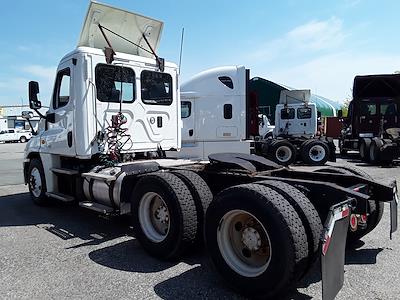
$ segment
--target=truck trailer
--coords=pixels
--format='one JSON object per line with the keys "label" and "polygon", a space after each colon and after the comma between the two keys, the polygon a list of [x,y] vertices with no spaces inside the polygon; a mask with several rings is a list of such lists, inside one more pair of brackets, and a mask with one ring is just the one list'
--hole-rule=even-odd
{"label": "truck trailer", "polygon": [[400,74],[389,74],[385,75],[374,75],[356,76],[354,80],[353,89],[353,100],[350,102],[347,116],[343,117],[342,112],[338,112],[342,118],[343,128],[339,141],[339,147],[342,155],[346,155],[348,151],[358,151],[362,160],[374,164],[391,164],[396,159],[400,158],[400,115],[399,111],[400,107]]}
{"label": "truck trailer", "polygon": [[[208,160],[165,158],[165,151],[179,150],[181,146],[181,108],[177,66],[159,57],[156,53],[163,22],[91,1],[81,34],[78,47],[63,58],[58,66],[53,94],[48,112],[43,117],[37,132],[29,141],[24,152],[24,177],[33,201],[41,207],[57,200],[76,204],[84,208],[109,216],[130,215],[135,237],[149,254],[164,260],[176,260],[202,242],[206,245],[207,252],[221,276],[235,289],[243,295],[276,298],[284,294],[319,260],[321,264],[324,299],[333,299],[342,286],[346,240],[357,240],[374,228],[380,221],[383,203],[391,203],[391,233],[397,230],[397,189],[395,181],[388,185],[381,184],[353,169],[327,168],[314,172],[296,171],[255,155],[231,153],[210,154]],[[31,109],[40,110],[39,83],[31,81],[29,85],[29,101]],[[350,220],[359,220],[360,227],[349,226]]]}

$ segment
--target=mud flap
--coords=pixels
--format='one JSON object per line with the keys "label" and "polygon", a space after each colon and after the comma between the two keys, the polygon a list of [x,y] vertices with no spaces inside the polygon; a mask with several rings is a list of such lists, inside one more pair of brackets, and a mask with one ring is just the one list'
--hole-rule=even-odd
{"label": "mud flap", "polygon": [[393,190],[393,198],[390,202],[390,239],[392,239],[392,234],[397,230],[398,226],[398,205],[399,199],[397,189],[397,184],[395,180],[392,184]]}
{"label": "mud flap", "polygon": [[343,286],[344,278],[345,249],[351,211],[351,200],[349,200],[335,205],[331,207],[324,228],[321,239],[321,263],[322,285],[322,299],[327,300],[335,299],[336,296],[342,287]]}

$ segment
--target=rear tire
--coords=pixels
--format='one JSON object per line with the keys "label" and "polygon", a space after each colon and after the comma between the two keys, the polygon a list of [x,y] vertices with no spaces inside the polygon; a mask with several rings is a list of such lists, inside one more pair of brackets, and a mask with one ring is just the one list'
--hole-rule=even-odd
{"label": "rear tire", "polygon": [[270,153],[272,160],[281,165],[287,166],[295,162],[296,161],[297,153],[296,148],[293,144],[286,140],[276,140],[271,144]]}
{"label": "rear tire", "polygon": [[310,140],[310,141],[303,143],[303,144],[300,150],[301,156],[303,161],[308,165],[323,165],[328,161],[330,153],[329,148],[327,144],[319,140]]}
{"label": "rear tire", "polygon": [[300,218],[295,210],[283,196],[268,187],[256,184],[245,184],[226,189],[219,193],[210,205],[206,215],[205,226],[205,242],[212,261],[217,270],[228,283],[239,292],[245,295],[272,298],[277,297],[288,290],[303,273],[307,265],[308,253],[307,235]]}
{"label": "rear tire", "polygon": [[25,143],[27,140],[28,139],[24,136],[21,136],[19,140],[21,143]]}
{"label": "rear tire", "polygon": [[133,228],[136,237],[147,252],[152,255],[160,259],[170,260],[178,258],[194,241],[197,233],[197,217],[195,204],[192,196],[189,190],[183,181],[173,174],[167,173],[159,172],[145,175],[139,179],[133,191],[131,208],[133,224]]}
{"label": "rear tire", "polygon": [[307,235],[308,247],[309,264],[307,269],[310,269],[318,256],[319,242],[323,228],[320,217],[316,209],[309,199],[299,190],[295,187],[287,183],[275,180],[258,181],[257,183],[270,188],[274,190],[283,196],[294,208],[298,214],[304,226]]}
{"label": "rear tire", "polygon": [[372,164],[379,164],[380,160],[379,149],[383,144],[383,143],[380,139],[376,139],[371,141],[369,155],[369,159]]}
{"label": "rear tire", "polygon": [[191,193],[195,203],[197,216],[197,226],[196,243],[203,243],[204,240],[203,237],[204,217],[208,207],[213,199],[213,195],[208,185],[199,175],[192,171],[184,170],[174,170],[170,172],[178,177],[184,182]]}

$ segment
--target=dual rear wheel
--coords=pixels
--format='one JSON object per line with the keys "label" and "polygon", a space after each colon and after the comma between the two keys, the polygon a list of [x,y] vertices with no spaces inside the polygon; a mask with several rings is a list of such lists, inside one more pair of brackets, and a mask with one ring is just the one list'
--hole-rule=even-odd
{"label": "dual rear wheel", "polygon": [[263,181],[252,184],[240,185],[225,189],[217,195],[207,211],[205,223],[205,241],[208,252],[215,267],[232,288],[247,296],[261,296],[269,298],[276,298],[287,291],[312,265],[315,260],[319,239],[322,229],[322,225],[316,210],[308,199],[302,194],[304,198],[299,201],[296,197],[300,191],[289,185],[275,181]]}
{"label": "dual rear wheel", "polygon": [[133,226],[135,235],[147,252],[156,257],[162,259],[169,260],[178,258],[187,248],[202,240],[202,233],[204,214],[205,211],[212,200],[212,193],[202,178],[194,172],[181,170],[181,171],[152,173],[142,176],[136,184],[132,194],[131,207]]}
{"label": "dual rear wheel", "polygon": [[317,212],[307,197],[294,187],[282,182],[274,181],[265,181],[235,186],[222,190],[212,202],[212,195],[207,185],[201,177],[192,171],[178,171],[161,172],[144,175],[137,183],[133,192],[132,205],[133,226],[136,236],[147,252],[158,258],[169,260],[177,258],[198,241],[204,240],[212,261],[217,270],[230,285],[241,293],[250,296],[278,297],[299,279],[312,266],[316,256],[322,225]]}
{"label": "dual rear wheel", "polygon": [[[330,151],[328,145],[324,142],[318,139],[312,139],[306,141],[301,144],[299,151],[300,157],[303,162],[308,165],[322,165],[326,163],[330,155]],[[277,140],[272,143],[270,147],[270,152],[269,156],[277,163],[283,165],[289,165],[296,162],[298,154],[297,153],[298,151],[295,145],[287,140],[283,139],[281,140]]]}

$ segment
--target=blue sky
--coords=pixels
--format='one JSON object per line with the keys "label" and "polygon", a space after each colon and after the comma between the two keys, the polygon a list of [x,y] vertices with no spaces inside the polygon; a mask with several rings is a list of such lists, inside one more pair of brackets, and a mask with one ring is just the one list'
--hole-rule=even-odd
{"label": "blue sky", "polygon": [[[350,96],[352,81],[356,74],[379,73],[391,73],[400,70],[400,46],[398,30],[400,26],[400,1],[345,0],[331,1],[270,1],[260,0],[246,1],[220,0],[185,1],[171,0],[136,1],[108,0],[102,2],[164,21],[164,28],[159,50],[159,55],[178,64],[181,28],[185,28],[181,83],[202,70],[222,65],[239,64],[251,68],[251,76],[260,76],[295,88],[310,88],[315,93],[337,101],[342,101]],[[56,67],[61,56],[75,48],[89,2],[85,1],[47,0],[30,1],[15,0],[2,3],[0,18],[1,37],[0,74],[0,105],[20,104],[22,100],[27,103],[27,81],[34,80],[40,81],[42,102],[47,103],[50,97]]]}

